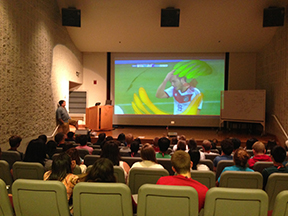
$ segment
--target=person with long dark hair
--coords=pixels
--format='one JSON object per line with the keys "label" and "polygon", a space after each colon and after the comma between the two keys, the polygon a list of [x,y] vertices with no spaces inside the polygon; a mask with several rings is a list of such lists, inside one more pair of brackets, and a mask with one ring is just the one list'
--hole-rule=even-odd
{"label": "person with long dark hair", "polygon": [[60,154],[54,157],[51,170],[44,173],[43,179],[46,180],[55,180],[60,181],[65,185],[67,192],[67,197],[68,201],[69,201],[72,195],[73,189],[76,184],[79,180],[77,175],[72,174],[71,161],[71,160],[70,156],[66,153],[60,153]]}
{"label": "person with long dark hair", "polygon": [[46,149],[44,142],[38,139],[34,139],[30,141],[26,149],[25,155],[23,161],[26,162],[36,162],[41,163],[44,167],[45,171],[46,170],[50,169],[52,161],[53,160],[48,160],[46,157]]}
{"label": "person with long dark hair", "polygon": [[192,170],[196,170],[209,171],[210,169],[204,164],[199,164],[200,158],[200,152],[197,150],[192,150],[190,149],[188,153],[189,153],[191,161],[193,162]]}
{"label": "person with long dark hair", "polygon": [[127,177],[130,169],[130,167],[126,162],[122,161],[120,156],[119,149],[120,142],[116,140],[110,140],[105,143],[102,149],[101,156],[101,158],[107,158],[111,160],[114,166],[118,166],[122,167],[125,172],[125,177]]}
{"label": "person with long dark hair", "polygon": [[86,174],[83,179],[86,182],[116,182],[116,179],[114,175],[114,169],[113,164],[110,159],[105,158],[101,158],[97,160],[96,160],[91,169]]}

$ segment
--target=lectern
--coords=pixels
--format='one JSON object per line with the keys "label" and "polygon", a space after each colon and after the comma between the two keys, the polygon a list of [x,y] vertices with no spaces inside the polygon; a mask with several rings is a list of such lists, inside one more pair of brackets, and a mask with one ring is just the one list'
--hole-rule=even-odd
{"label": "lectern", "polygon": [[95,106],[88,108],[86,108],[86,127],[88,127],[88,128],[96,131],[107,130],[111,130],[113,129],[112,124],[112,116],[113,118],[114,107],[111,105],[106,105],[102,106]]}

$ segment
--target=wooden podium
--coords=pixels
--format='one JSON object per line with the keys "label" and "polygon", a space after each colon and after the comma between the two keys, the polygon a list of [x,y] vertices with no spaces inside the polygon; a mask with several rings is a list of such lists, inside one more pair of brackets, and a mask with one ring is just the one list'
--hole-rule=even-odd
{"label": "wooden podium", "polygon": [[112,120],[114,109],[115,108],[111,105],[106,105],[102,106],[95,106],[88,108],[86,108],[86,127],[88,127],[88,128],[96,131],[107,130],[112,130],[113,128],[112,124]]}

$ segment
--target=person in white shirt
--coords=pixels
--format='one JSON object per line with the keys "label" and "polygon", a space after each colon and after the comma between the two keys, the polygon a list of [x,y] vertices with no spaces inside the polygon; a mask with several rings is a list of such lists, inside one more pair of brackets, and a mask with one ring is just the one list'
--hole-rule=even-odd
{"label": "person in white shirt", "polygon": [[205,155],[206,154],[216,154],[218,153],[211,152],[212,145],[210,141],[208,140],[203,140],[202,145],[202,149]]}
{"label": "person in white shirt", "polygon": [[210,171],[208,170],[210,170],[209,167],[204,164],[199,164],[200,158],[200,152],[197,150],[189,150],[189,152],[188,152],[190,156],[190,158],[193,163],[192,170]]}
{"label": "person in white shirt", "polygon": [[152,168],[165,168],[160,164],[158,164],[156,159],[155,152],[154,148],[150,144],[146,143],[141,149],[141,156],[142,160],[141,162],[137,162],[132,165],[131,169],[135,167]]}

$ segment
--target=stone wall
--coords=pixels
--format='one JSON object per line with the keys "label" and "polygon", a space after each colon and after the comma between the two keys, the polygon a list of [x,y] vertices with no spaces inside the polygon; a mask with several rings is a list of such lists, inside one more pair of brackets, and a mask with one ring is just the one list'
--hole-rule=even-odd
{"label": "stone wall", "polygon": [[273,38],[257,55],[256,89],[266,89],[267,94],[266,95],[267,100],[266,104],[267,114],[267,124],[266,124],[268,132],[276,135],[282,145],[287,138],[282,132],[276,122],[272,116],[272,114],[276,115],[283,126],[286,132],[288,132],[288,84],[288,18],[287,11],[288,7],[286,7],[286,11],[285,24],[283,27],[272,27],[274,28],[278,28]]}
{"label": "stone wall", "polygon": [[54,92],[60,92],[61,84],[56,85],[52,83],[58,81],[51,78],[52,69],[53,51],[54,47],[60,44],[66,47],[76,58],[81,65],[82,63],[82,53],[78,51],[67,33],[66,27],[62,27],[60,11],[57,4],[56,0],[1,0],[0,5],[0,94],[0,144],[5,143],[11,135],[16,134],[25,137],[35,136],[52,131],[55,127],[55,114],[56,104],[60,96],[55,96]]}

